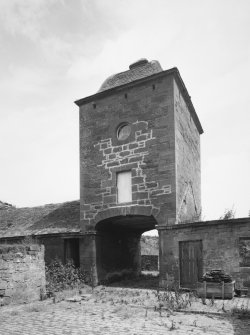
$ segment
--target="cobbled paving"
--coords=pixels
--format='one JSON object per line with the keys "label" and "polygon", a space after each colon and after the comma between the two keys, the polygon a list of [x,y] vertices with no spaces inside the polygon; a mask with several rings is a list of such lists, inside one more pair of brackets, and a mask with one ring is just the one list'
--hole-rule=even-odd
{"label": "cobbled paving", "polygon": [[218,335],[250,335],[250,319],[241,319],[225,315],[201,314],[176,312],[172,313],[165,311],[156,311],[152,308],[145,308],[138,306],[109,304],[101,301],[87,301],[69,302],[65,301],[54,303],[52,299],[47,301],[18,306],[10,306],[0,307],[0,335],[7,335],[21,334],[25,335],[36,334],[52,335],[70,334],[74,335],[79,334],[108,334],[115,335],[119,334],[134,335],[143,335],[147,334],[162,335],[170,334],[175,335],[199,334]]}

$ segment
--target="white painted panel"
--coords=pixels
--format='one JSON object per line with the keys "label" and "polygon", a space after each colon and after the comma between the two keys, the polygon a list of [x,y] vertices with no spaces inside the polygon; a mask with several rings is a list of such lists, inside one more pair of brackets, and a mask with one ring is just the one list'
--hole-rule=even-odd
{"label": "white painted panel", "polygon": [[117,189],[118,203],[132,202],[132,194],[131,175],[131,171],[124,171],[126,172],[121,172],[117,173]]}

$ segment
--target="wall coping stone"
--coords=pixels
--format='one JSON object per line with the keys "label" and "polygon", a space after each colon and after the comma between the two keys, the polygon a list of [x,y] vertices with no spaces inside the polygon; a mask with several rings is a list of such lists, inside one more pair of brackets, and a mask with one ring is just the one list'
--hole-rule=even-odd
{"label": "wall coping stone", "polygon": [[250,226],[250,217],[245,217],[247,218],[240,218],[224,220],[215,220],[200,222],[195,222],[178,224],[166,226],[160,225],[156,226],[156,229],[159,230],[175,230],[189,228],[194,228],[201,227],[201,228],[209,226],[214,226],[225,225],[229,226],[243,224],[249,224]]}

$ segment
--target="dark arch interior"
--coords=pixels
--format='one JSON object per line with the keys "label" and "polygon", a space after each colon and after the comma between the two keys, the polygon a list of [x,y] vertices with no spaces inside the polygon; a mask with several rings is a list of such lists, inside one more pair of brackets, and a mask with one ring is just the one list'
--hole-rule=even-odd
{"label": "dark arch interior", "polygon": [[96,230],[100,232],[104,231],[108,232],[116,232],[120,233],[124,232],[128,232],[128,231],[142,234],[143,233],[149,230],[155,229],[156,221],[153,216],[133,215],[127,215],[125,216],[118,216],[111,218],[106,219],[101,221],[97,223],[96,228]]}
{"label": "dark arch interior", "polygon": [[100,281],[106,278],[109,273],[132,273],[136,275],[140,273],[141,269],[140,239],[142,234],[147,231],[154,229],[156,225],[156,221],[153,216],[133,215],[128,215],[126,216],[119,216],[106,219],[97,223],[96,228],[97,235],[96,238],[96,256],[98,277]]}

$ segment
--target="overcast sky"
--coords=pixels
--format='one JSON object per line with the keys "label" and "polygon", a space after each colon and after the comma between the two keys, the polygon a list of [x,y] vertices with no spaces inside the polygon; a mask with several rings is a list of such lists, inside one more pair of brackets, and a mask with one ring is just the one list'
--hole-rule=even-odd
{"label": "overcast sky", "polygon": [[216,219],[228,208],[235,208],[237,217],[247,216],[250,209],[250,109],[249,79],[250,75],[250,0],[244,0],[172,0],[0,0],[0,146],[0,199],[20,207],[67,201],[79,198],[78,109],[72,101],[95,93],[105,79],[111,74],[127,70],[130,63],[142,57],[152,60],[159,60],[164,70],[177,66],[186,85],[204,130],[201,140],[202,172],[202,206],[204,219]]}

